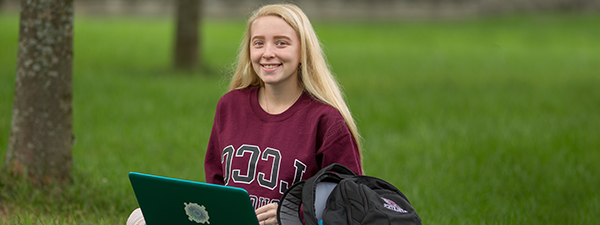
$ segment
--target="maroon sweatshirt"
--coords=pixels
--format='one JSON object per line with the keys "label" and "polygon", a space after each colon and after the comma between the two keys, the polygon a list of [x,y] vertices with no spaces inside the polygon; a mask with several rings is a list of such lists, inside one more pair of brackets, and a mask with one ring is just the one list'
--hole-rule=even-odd
{"label": "maroon sweatshirt", "polygon": [[255,208],[274,202],[278,202],[282,195],[293,183],[310,178],[323,167],[333,163],[338,163],[346,166],[357,173],[362,172],[358,147],[349,130],[347,125],[338,110],[313,98],[305,92],[291,107],[281,114],[275,115],[269,114],[262,109],[258,102],[258,88],[254,87],[240,90],[234,90],[224,95],[218,102],[212,130],[205,159],[205,176],[208,183],[218,184],[243,188],[249,192]]}

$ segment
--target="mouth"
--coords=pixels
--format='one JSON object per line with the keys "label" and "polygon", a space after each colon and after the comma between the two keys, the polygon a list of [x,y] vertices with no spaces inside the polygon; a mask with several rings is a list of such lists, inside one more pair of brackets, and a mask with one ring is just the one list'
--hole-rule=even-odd
{"label": "mouth", "polygon": [[283,64],[261,64],[262,67],[268,69],[273,69],[278,67],[282,65]]}

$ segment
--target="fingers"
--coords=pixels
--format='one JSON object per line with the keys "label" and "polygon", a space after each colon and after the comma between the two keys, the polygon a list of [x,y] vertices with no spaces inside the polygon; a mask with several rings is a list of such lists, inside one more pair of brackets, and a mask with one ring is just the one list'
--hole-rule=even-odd
{"label": "fingers", "polygon": [[257,209],[255,212],[258,215],[267,212],[272,211],[274,210],[276,214],[276,212],[278,205],[277,203],[272,203],[265,205]]}
{"label": "fingers", "polygon": [[255,212],[260,225],[267,224],[274,224],[272,225],[278,224],[277,221],[277,207],[278,207],[277,203],[273,203],[262,206],[255,211]]}
{"label": "fingers", "polygon": [[260,225],[276,225],[278,224],[276,218],[270,218],[266,220],[264,220],[259,222]]}

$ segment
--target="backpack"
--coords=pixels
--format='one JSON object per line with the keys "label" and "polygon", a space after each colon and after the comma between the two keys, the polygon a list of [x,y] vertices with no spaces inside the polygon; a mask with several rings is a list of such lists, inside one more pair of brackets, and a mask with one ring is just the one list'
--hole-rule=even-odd
{"label": "backpack", "polygon": [[307,180],[298,182],[291,186],[280,199],[277,216],[280,225],[316,225],[320,224],[331,225],[345,225],[372,224],[376,225],[409,224],[421,224],[420,218],[404,194],[391,184],[379,178],[361,175],[357,175],[345,166],[335,163],[322,169],[312,177]]}

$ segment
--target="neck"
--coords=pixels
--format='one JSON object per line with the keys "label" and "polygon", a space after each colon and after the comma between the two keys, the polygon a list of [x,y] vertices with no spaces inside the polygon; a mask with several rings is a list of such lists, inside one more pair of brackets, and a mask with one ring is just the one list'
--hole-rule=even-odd
{"label": "neck", "polygon": [[301,87],[297,86],[294,88],[277,89],[266,85],[265,87],[261,87],[258,94],[260,107],[269,114],[280,114],[284,112],[288,109],[298,100],[304,90]]}

